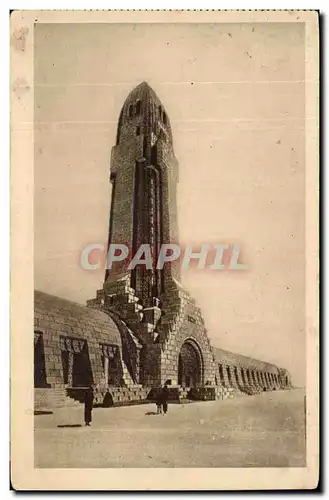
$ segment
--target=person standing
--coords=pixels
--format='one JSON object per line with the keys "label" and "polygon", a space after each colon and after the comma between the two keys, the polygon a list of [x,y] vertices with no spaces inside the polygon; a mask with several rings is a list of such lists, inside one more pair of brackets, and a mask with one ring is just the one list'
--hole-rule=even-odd
{"label": "person standing", "polygon": [[168,405],[169,393],[167,385],[166,384],[163,388],[162,392],[162,396],[161,398],[162,402],[163,414],[167,414],[168,410]]}
{"label": "person standing", "polygon": [[92,413],[94,397],[93,388],[91,385],[87,390],[85,394],[84,407],[84,414],[85,426],[90,426],[90,424],[92,420]]}
{"label": "person standing", "polygon": [[162,414],[162,388],[160,388],[160,390],[157,395],[156,400],[157,414]]}

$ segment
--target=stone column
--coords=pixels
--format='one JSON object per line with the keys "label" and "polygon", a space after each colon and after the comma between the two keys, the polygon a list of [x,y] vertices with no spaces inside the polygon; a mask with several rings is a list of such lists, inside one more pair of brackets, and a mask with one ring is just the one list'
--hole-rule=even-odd
{"label": "stone column", "polygon": [[241,369],[242,382],[242,386],[245,388],[248,387],[248,380],[246,370],[243,366]]}
{"label": "stone column", "polygon": [[259,386],[260,387],[262,387],[262,383],[260,373],[261,372],[257,371],[257,378]]}
{"label": "stone column", "polygon": [[268,374],[267,372],[264,372],[264,376],[265,384],[266,388],[269,389],[269,385]]}
{"label": "stone column", "polygon": [[259,373],[259,377],[261,388],[263,389],[264,385],[265,387],[264,375],[263,377],[263,372],[260,371]]}
{"label": "stone column", "polygon": [[266,383],[264,375],[264,372],[259,372],[259,375],[261,383],[262,388],[266,387]]}
{"label": "stone column", "polygon": [[279,377],[277,373],[275,376],[276,386],[278,390],[280,388]]}
{"label": "stone column", "polygon": [[271,385],[270,382],[269,374],[267,371],[265,374],[267,386],[267,387],[269,390]]}
{"label": "stone column", "polygon": [[229,367],[231,382],[231,386],[236,388],[238,384],[237,385],[237,380],[235,374],[234,367],[230,365]]}
{"label": "stone column", "polygon": [[272,380],[272,388],[274,389],[276,385],[275,378],[275,376],[273,372],[271,376]]}
{"label": "stone column", "polygon": [[224,385],[224,369],[222,364],[219,364],[218,367],[219,383],[220,386]]}
{"label": "stone column", "polygon": [[241,367],[237,367],[236,370],[236,374],[237,374],[236,378],[237,380],[237,384],[239,388],[243,388],[244,385],[241,372]]}
{"label": "stone column", "polygon": [[68,355],[68,387],[72,387],[73,385],[73,372],[74,354],[71,352],[69,352]]}
{"label": "stone column", "polygon": [[258,383],[256,375],[256,372],[254,368],[251,372],[253,385],[253,387],[256,391],[258,388]]}
{"label": "stone column", "polygon": [[230,387],[230,384],[228,376],[228,365],[224,365],[226,366],[223,366],[223,371],[224,383],[225,387]]}
{"label": "stone column", "polygon": [[253,384],[251,375],[251,371],[249,367],[246,371],[247,376],[247,380],[248,386],[251,390],[253,386]]}
{"label": "stone column", "polygon": [[104,376],[105,384],[106,388],[108,386],[109,370],[109,358],[106,356],[104,356]]}

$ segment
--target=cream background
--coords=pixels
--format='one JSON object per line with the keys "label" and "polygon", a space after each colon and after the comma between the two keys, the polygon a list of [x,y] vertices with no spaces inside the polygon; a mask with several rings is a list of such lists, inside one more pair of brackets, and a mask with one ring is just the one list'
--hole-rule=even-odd
{"label": "cream background", "polygon": [[34,36],[35,87],[34,256],[35,288],[83,303],[102,286],[103,272],[82,271],[79,264],[80,251],[89,243],[107,243],[110,194],[108,179],[110,150],[114,144],[119,111],[129,91],[142,80],[147,80],[164,104],[172,124],[175,151],[180,167],[180,180],[178,193],[180,238],[182,243],[242,243],[243,261],[250,267],[248,272],[187,271],[181,279],[202,308],[211,339],[215,345],[274,363],[291,370],[294,384],[305,385],[305,184],[305,127],[304,25],[299,23],[170,24],[53,24],[36,25]]}

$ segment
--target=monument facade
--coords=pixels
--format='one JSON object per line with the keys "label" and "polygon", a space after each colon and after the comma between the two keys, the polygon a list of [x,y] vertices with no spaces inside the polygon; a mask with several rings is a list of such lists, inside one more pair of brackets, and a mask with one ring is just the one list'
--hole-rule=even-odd
{"label": "monument facade", "polygon": [[201,311],[190,294],[181,284],[179,261],[168,262],[161,268],[138,265],[131,269],[129,265],[131,258],[144,244],[150,248],[153,262],[157,262],[162,244],[178,244],[177,203],[178,163],[174,153],[172,132],[168,115],[163,105],[151,87],[144,81],[130,93],[123,106],[119,118],[116,143],[112,149],[110,175],[112,194],[109,227],[108,245],[125,244],[129,249],[129,258],[113,262],[111,268],[106,270],[103,286],[97,293],[96,298],[89,300],[86,307],[39,292],[35,293],[35,384],[38,396],[36,400],[41,406],[48,396],[56,393],[59,403],[66,401],[67,396],[78,397],[75,389],[95,385],[98,401],[112,404],[143,400],[162,385],[167,384],[173,399],[217,399],[291,387],[290,375],[286,370],[271,364],[212,347]]}

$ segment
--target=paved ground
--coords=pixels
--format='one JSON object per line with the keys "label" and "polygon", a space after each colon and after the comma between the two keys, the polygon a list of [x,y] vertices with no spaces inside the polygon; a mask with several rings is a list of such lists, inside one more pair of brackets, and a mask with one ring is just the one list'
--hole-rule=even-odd
{"label": "paved ground", "polygon": [[96,408],[93,412],[93,422],[90,428],[83,426],[83,407],[58,409],[51,415],[40,415],[35,417],[35,467],[57,468],[170,467],[304,467],[305,441],[304,392],[300,390],[269,392],[255,396],[248,396],[233,400],[198,403],[183,405],[170,405],[168,414],[164,416],[154,414],[156,405],[145,405],[116,408]]}

